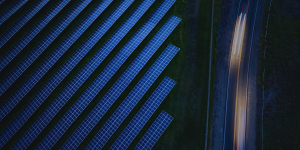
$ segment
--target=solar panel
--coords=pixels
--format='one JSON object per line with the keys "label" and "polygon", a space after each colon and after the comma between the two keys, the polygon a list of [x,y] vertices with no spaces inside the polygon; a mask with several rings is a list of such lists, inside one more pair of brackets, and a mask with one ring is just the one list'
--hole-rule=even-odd
{"label": "solar panel", "polygon": [[6,0],[0,0],[0,4],[4,2]]}
{"label": "solar panel", "polygon": [[[34,61],[43,50],[45,50],[48,45],[61,33],[63,29],[65,29],[70,22],[91,2],[91,0],[81,0],[57,25],[50,32],[42,41],[38,46],[36,46],[34,50],[28,55],[26,57],[5,79],[5,80],[1,82],[0,86],[5,86],[7,82],[9,83],[10,81],[13,82],[12,80],[14,80]],[[10,105],[10,103],[6,103],[2,106],[0,108],[0,120],[2,120],[4,116],[8,115],[7,114],[16,104],[27,92],[23,93],[20,93],[10,98],[16,100],[16,102]],[[22,85],[25,86],[27,85]],[[8,100],[11,101],[13,100]]]}
{"label": "solar panel", "polygon": [[173,119],[173,117],[168,114],[164,111],[162,111],[158,117],[151,126],[146,133],[142,138],[137,145],[136,144],[135,150],[148,150],[152,148],[158,140],[159,138],[171,122]]}
{"label": "solar panel", "polygon": [[[6,20],[13,14],[22,6],[29,0],[19,0],[17,1],[13,4],[1,14],[0,21],[0,25]],[[0,5],[2,3],[1,1]]]}
{"label": "solar panel", "polygon": [[139,111],[127,126],[111,147],[110,149],[127,149],[127,148],[140,131],[161,103],[171,90],[174,86],[177,83],[171,79],[167,77],[164,78],[164,79],[156,89],[150,97]]}
{"label": "solar panel", "polygon": [[[81,142],[89,132],[92,128],[99,120],[111,105],[107,104],[102,105],[101,101],[113,101],[119,96],[116,96],[122,93],[122,89],[124,90],[128,84],[129,83],[125,83],[123,79],[119,81],[118,79],[119,83],[116,82],[113,87],[118,87],[118,89],[111,88],[111,92],[109,92],[104,97],[96,107],[96,108],[93,110],[98,112],[94,113],[96,112],[90,114],[79,127],[72,135],[66,143],[64,144],[63,149],[67,149],[71,147],[76,148]],[[123,57],[128,57],[131,53],[130,49],[126,49],[126,45],[117,55],[112,61],[117,63],[110,63],[102,72],[82,96],[87,98],[90,99],[89,101],[97,95],[97,94],[105,84],[108,80],[121,65],[125,60],[122,61]],[[150,24],[154,23],[152,18],[157,18],[160,14],[161,16],[160,11],[156,11],[158,12],[150,18],[147,22],[150,22]],[[131,75],[133,75],[138,72],[138,68],[137,68],[133,72],[133,66],[130,70],[134,73]],[[113,93],[113,97],[108,98],[108,95],[111,95]],[[99,108],[100,106],[101,111],[97,111],[97,107]],[[138,66],[141,67],[143,66],[141,62]],[[142,27],[148,28],[147,24]],[[93,119],[94,115],[98,116],[97,117]],[[85,126],[84,124],[89,124],[89,126]],[[142,32],[142,34],[146,34],[148,33]],[[136,40],[132,40],[137,43]],[[115,93],[115,92],[119,92],[119,94]],[[131,43],[130,41],[127,43]],[[76,106],[74,106],[75,110]],[[131,45],[133,44],[128,44]],[[100,75],[103,74],[105,75]]]}
{"label": "solar panel", "polygon": [[[40,31],[50,22],[50,21],[65,5],[69,3],[70,0],[61,0],[53,6],[49,12],[42,17],[37,23],[36,25],[32,27],[20,41],[17,41],[19,42],[3,56],[0,61],[0,71],[19,53]],[[1,87],[1,92],[0,94],[2,94],[2,89]],[[2,88],[2,83],[1,86]]]}
{"label": "solar panel", "polygon": [[[25,82],[12,96],[12,97],[17,97],[15,96],[22,98],[35,84],[52,66],[62,55],[79,37],[103,11],[111,2],[113,0],[107,0],[102,3],[96,6],[96,7],[72,32],[50,55],[41,65]],[[8,110],[12,109],[17,103],[20,99],[16,99],[14,98],[14,100],[10,101],[11,98],[4,104],[5,112],[8,108]],[[4,110],[1,109],[1,116],[4,111]]]}
{"label": "solar panel", "polygon": [[[97,42],[102,36],[131,4],[135,0],[124,0],[112,13],[92,34],[80,47],[78,51],[73,55],[70,58],[54,75],[49,81],[39,92],[33,99],[34,102],[29,104],[31,109],[37,109],[40,104],[46,99],[55,88],[71,70],[83,57]],[[31,127],[27,131],[18,142],[16,145],[21,145],[17,148],[23,148],[28,146],[35,138],[45,127],[58,112],[62,107],[75,92],[77,88],[73,89],[73,85],[74,86],[79,88],[80,84],[76,83],[71,85],[69,84],[62,92],[45,111]]]}
{"label": "solar panel", "polygon": [[[104,1],[96,6],[92,11],[72,32],[64,41],[43,63],[16,92],[11,96],[9,100],[2,105],[0,111],[1,111],[1,115],[3,114],[7,114],[6,112],[15,106],[22,98],[34,85],[50,68],[59,58],[66,50],[71,44],[75,42],[75,41],[90,24],[95,20],[112,1],[113,0],[104,0]],[[20,123],[24,116],[19,116],[1,133],[1,145],[6,143],[11,136],[17,131],[24,122]],[[31,109],[27,109],[30,113]]]}
{"label": "solar panel", "polygon": [[[55,127],[50,132],[46,137],[40,144],[37,149],[44,149],[44,148],[49,146],[50,143],[51,147],[50,145],[51,148],[55,143],[70,126],[87,106],[90,102],[97,94],[103,87],[107,82],[111,76],[107,76],[107,74],[105,74],[101,73],[88,89],[87,89],[79,99],[63,117]],[[156,43],[155,42],[149,43],[147,47],[142,53],[146,53],[148,50],[151,52],[148,52],[147,57],[140,57],[145,55],[138,56],[139,61],[138,62],[144,61],[145,62],[149,59],[156,50],[158,48],[152,48],[155,50],[149,50],[152,47],[156,44],[160,45],[162,42],[160,41]],[[138,63],[134,63],[135,66],[139,65],[139,69],[138,67],[134,68],[139,71],[145,63],[144,64]],[[78,78],[75,77],[73,80],[75,85],[76,81],[81,81],[85,79],[79,78],[83,76],[78,76]],[[165,39],[161,39],[159,40],[163,40]],[[81,73],[77,74],[80,75]]]}
{"label": "solar panel", "polygon": [[[121,124],[130,112],[146,92],[175,55],[178,51],[180,49],[174,46],[169,45],[166,49],[152,66],[142,78],[134,88],[125,99],[113,114],[96,135],[92,140],[87,147],[87,149],[95,149],[102,148],[108,140]],[[102,104],[100,108],[96,106],[90,114],[93,114],[90,121],[100,121],[95,117],[96,112],[101,114],[103,113],[98,110],[102,111],[104,106],[111,106],[114,101],[115,100],[111,100],[111,97],[107,98],[104,96],[106,99],[102,100]],[[123,86],[115,83],[107,95],[113,94],[118,96],[111,96],[117,98],[125,88],[122,89],[118,88]],[[131,81],[133,78],[130,71],[130,73],[126,74],[128,76],[121,76],[116,83],[122,83],[126,85],[125,81]],[[87,126],[92,129],[95,125],[88,124],[84,124],[86,129]],[[79,126],[78,129],[85,127]],[[113,91],[113,93],[110,92]]]}
{"label": "solar panel", "polygon": [[39,0],[36,4],[29,9],[22,17],[15,22],[13,26],[8,29],[0,38],[0,48],[15,34],[18,30],[34,16],[46,3],[48,3],[49,0]]}

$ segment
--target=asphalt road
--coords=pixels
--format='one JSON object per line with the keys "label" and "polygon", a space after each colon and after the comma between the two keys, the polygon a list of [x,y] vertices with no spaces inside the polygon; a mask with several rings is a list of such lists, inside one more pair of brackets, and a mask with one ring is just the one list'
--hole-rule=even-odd
{"label": "asphalt road", "polygon": [[[259,0],[240,0],[236,24],[235,31],[233,31],[232,42],[230,50],[230,65],[228,73],[227,93],[226,104],[224,130],[224,134],[223,149],[227,150],[238,149],[240,150],[245,149],[246,136],[247,114],[248,92],[248,80],[250,64],[253,40],[253,33],[254,33],[257,16],[257,9],[260,4]],[[244,21],[243,17],[247,18]]]}

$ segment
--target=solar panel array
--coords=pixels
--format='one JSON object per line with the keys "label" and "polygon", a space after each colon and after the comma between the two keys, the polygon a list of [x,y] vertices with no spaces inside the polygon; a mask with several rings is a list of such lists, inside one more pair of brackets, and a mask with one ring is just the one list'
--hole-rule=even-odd
{"label": "solar panel array", "polygon": [[[14,144],[12,149],[26,149],[47,126],[54,116],[58,114],[63,107],[84,82],[90,77],[95,70],[121,40],[131,29],[156,0],[144,0],[108,40],[104,44],[39,117],[25,133],[19,132],[20,129],[60,83],[99,40],[135,0],[123,0],[114,10],[95,30],[38,92],[29,103],[16,117],[0,134],[0,148],[6,147]],[[148,35],[175,2],[177,0],[164,0],[161,4],[136,33],[132,37],[104,69],[93,82],[39,144],[35,149],[51,149],[72,124],[95,97],[131,54]],[[60,149],[76,149],[100,120],[112,105],[176,27],[180,23],[181,19],[172,15],[142,51],[91,111],[88,115],[64,144]],[[129,94],[95,136],[85,149],[101,149],[122,123],[143,96],[162,72],[179,50],[180,49],[172,45],[168,45],[167,47]],[[16,90],[6,102],[0,106],[0,122],[11,111],[49,70],[82,34],[114,0],[102,0],[93,9],[33,73],[29,73],[29,78]],[[126,149],[144,126],[174,86],[176,82],[166,77],[157,88],[114,143],[110,149]],[[56,38],[92,0],[80,0],[72,9],[42,40],[10,73],[4,80],[0,82],[0,97],[19,77],[46,49]],[[13,48],[0,59],[0,71],[15,58],[18,54],[71,0],[58,0],[58,2],[13,46]],[[170,123],[173,118],[163,111],[155,121],[135,148],[136,149],[151,149]],[[0,37],[0,48],[45,5],[50,1],[48,0],[37,0],[37,2],[9,29]],[[21,1],[17,0],[3,13],[0,19],[0,25],[23,5],[29,0]],[[10,139],[18,132],[19,139]],[[11,144],[6,145],[9,140]],[[4,0],[0,0],[0,5],[3,1]]]}
{"label": "solar panel array", "polygon": [[[177,83],[171,79],[167,77],[164,78],[164,79],[156,89],[150,97],[139,111],[131,121],[125,129],[117,139],[111,147],[110,149],[127,149],[127,148],[143,127],[150,118],[155,111],[174,86]],[[124,115],[118,114],[122,116]]]}
{"label": "solar panel array", "polygon": [[[30,90],[54,64],[64,53],[79,37],[91,24],[104,10],[112,1],[113,0],[105,0],[104,2],[97,5],[92,11],[72,32],[48,57],[39,67],[23,84],[9,99],[9,100],[4,103],[5,104],[1,106],[1,116],[6,112],[8,113]],[[51,82],[55,82],[57,81],[53,81]]]}
{"label": "solar panel array", "polygon": [[0,4],[4,2],[6,0],[0,0]]}
{"label": "solar panel array", "polygon": [[15,22],[13,26],[8,29],[0,38],[0,48],[17,32],[21,27],[39,11],[49,0],[39,0],[36,4],[29,9],[19,20]]}
{"label": "solar panel array", "polygon": [[136,144],[135,150],[148,150],[152,148],[158,140],[159,138],[171,122],[173,119],[173,117],[168,114],[164,111],[162,111],[158,117],[151,126],[146,133],[142,138],[137,145]]}
{"label": "solar panel array", "polygon": [[[37,149],[40,149],[51,148],[55,143],[75,120],[78,116],[84,109],[92,99],[91,96],[96,94],[90,94],[91,90],[86,90],[86,91],[79,99],[63,117],[59,122],[50,132],[45,138],[39,145]],[[81,71],[81,72],[76,75],[70,83],[65,89],[68,92],[73,90],[75,92],[85,81],[95,68],[99,65],[101,60],[93,59],[92,58]],[[145,11],[149,8],[154,1],[155,0],[146,0],[142,2],[142,4],[132,13],[135,15],[131,15],[127,20],[119,29],[126,28],[128,28],[127,32],[123,30],[119,30],[115,33],[121,33],[118,31],[123,31],[124,36],[134,24],[131,23],[133,22],[128,22],[128,20],[132,20],[135,17],[136,21],[140,18]],[[101,54],[107,55],[110,52],[105,52],[101,51]],[[100,79],[104,78],[106,75],[101,73],[100,78]],[[101,82],[103,86],[99,87],[98,89],[99,89],[103,87],[105,83]],[[88,87],[93,91],[92,86]],[[65,95],[65,92],[62,92],[61,95]],[[69,97],[64,97],[65,99],[69,99]],[[95,58],[96,54],[94,57]]]}
{"label": "solar panel array", "polygon": [[[142,78],[138,83],[121,104],[113,114],[96,135],[92,140],[87,147],[87,149],[98,149],[103,147],[108,140],[121,124],[130,112],[146,92],[165,68],[179,50],[180,49],[170,44],[166,49],[151,67]],[[118,80],[113,86],[109,92],[103,97],[106,99],[99,101],[103,106],[111,106],[114,100],[109,100],[113,97],[117,98],[126,87],[122,89],[118,88],[127,83],[126,81],[131,81],[134,76],[132,72],[128,73],[124,73]],[[104,108],[98,108],[97,109],[97,105],[92,112],[94,119],[89,121],[95,121],[93,120],[100,121],[95,117],[98,116],[94,112],[95,108],[100,111]],[[91,127],[95,127],[88,123],[84,126]],[[114,94],[113,96],[110,97],[106,95],[111,95]],[[112,90],[115,93],[111,93]],[[104,114],[101,111],[100,114]],[[79,126],[77,129],[81,128]]]}
{"label": "solar panel array", "polygon": [[[55,59],[55,53],[52,53],[46,60],[34,73],[14,94],[10,97],[10,99],[1,106],[0,113],[2,118],[11,110],[34,85],[43,75],[42,71],[46,72],[45,68],[48,69],[51,67],[50,62],[52,66],[58,58]],[[70,40],[68,41],[74,42],[76,37],[77,37],[89,26],[112,1],[113,0],[105,0],[94,8],[90,14],[84,19],[70,35],[72,36],[66,39]],[[31,106],[28,109],[27,105],[24,110],[26,110],[24,113],[24,111],[19,115],[17,117],[1,134],[1,146],[7,142],[15,132],[19,131],[18,130],[23,124],[34,111],[34,110],[30,108],[36,108]],[[66,49],[62,49],[64,45],[66,45],[70,46],[70,44],[66,42],[63,42],[56,50],[57,55],[61,55],[56,57],[60,57]],[[24,118],[27,118],[25,121]],[[49,62],[49,64],[46,63]]]}
{"label": "solar panel array", "polygon": [[[38,148],[41,148],[48,144],[46,143],[52,142],[55,138],[55,142],[60,137],[75,120],[80,114],[87,106],[90,102],[103,87],[111,77],[104,73],[101,73],[88,89],[87,89],[79,99],[64,116],[54,128],[42,142],[39,146]],[[153,50],[148,49],[154,46],[154,44],[158,44],[158,48],[161,43],[157,42],[159,43],[152,42],[142,53],[144,53],[136,58],[140,61],[137,61],[131,65],[135,66],[134,70],[135,68],[136,73],[142,68],[145,63],[142,61],[146,62],[148,61],[157,48]],[[80,77],[79,79],[74,78],[73,81],[81,81]],[[147,53],[147,57],[145,57],[145,53]],[[132,66],[129,70],[133,71],[132,70]],[[131,76],[135,75],[137,74],[131,74],[133,75]],[[158,39],[161,40],[165,40],[163,39]],[[148,50],[151,52],[147,52]],[[112,65],[107,65],[110,66]]]}
{"label": "solar panel array", "polygon": [[[90,114],[84,121],[77,129],[63,146],[63,149],[70,147],[76,148],[81,142],[89,132],[92,128],[101,118],[104,114],[109,108],[110,107],[104,107],[103,109],[103,106],[110,106],[109,104],[101,105],[101,101],[115,101],[115,100],[118,96],[125,89],[128,84],[126,83],[121,83],[125,81],[121,80],[120,79],[120,83],[121,84],[117,83],[112,87],[118,87],[118,89],[111,88],[111,89],[95,108],[94,111],[97,111],[95,112]],[[95,81],[94,81],[90,87],[95,89],[93,90],[87,89],[87,90],[89,94],[82,94],[85,95],[89,95],[89,99],[95,97],[98,92],[100,91],[101,87],[101,85],[104,85],[103,81],[107,81],[121,65],[125,60],[132,52],[133,50],[127,48],[129,47],[125,45],[124,47],[117,55],[112,61],[114,63],[110,63],[101,73],[107,75],[102,78],[98,78],[103,76],[100,75]],[[155,23],[152,18],[154,18],[158,22],[157,18],[160,16],[162,17],[164,13],[162,15],[161,12],[167,12],[163,9],[167,9],[170,7],[166,7],[164,6],[169,5],[169,3],[163,3],[167,5],[160,5],[164,7],[159,7],[155,13],[150,18],[141,29],[145,28],[146,30],[145,31],[141,30],[140,29],[137,33],[141,32],[143,34],[147,34],[147,30],[150,30],[148,26],[149,21],[152,27],[154,22]],[[139,44],[136,39],[135,37],[141,38],[138,34],[134,34],[136,35],[126,44],[131,46],[132,47],[136,48],[136,46],[132,46],[133,43],[134,44]],[[111,95],[111,93],[115,93],[113,97],[109,97],[106,95]],[[84,125],[87,123],[92,123],[88,126]],[[98,112],[99,108],[102,111]],[[98,88],[98,83],[100,83],[100,85]],[[94,117],[95,114],[97,114],[95,118]],[[116,93],[117,91],[119,94]]]}
{"label": "solar panel array", "polygon": [[[49,34],[44,37],[42,41],[21,61],[18,65],[0,84],[0,95],[6,91],[9,87],[10,85],[14,83],[14,82],[36,59],[54,40],[70,23],[91,1],[92,0],[81,0],[81,1],[77,3],[75,7],[49,32]],[[10,58],[11,57],[6,55],[17,55],[18,52],[25,47],[25,46],[28,42],[24,41],[24,42],[20,41],[18,42],[23,44],[17,44],[1,59],[0,64],[4,66],[4,65],[8,64]]]}
{"label": "solar panel array", "polygon": [[[19,53],[40,31],[50,22],[50,21],[64,6],[68,4],[70,0],[61,0],[53,6],[49,12],[42,17],[37,23],[37,24],[30,29],[18,43],[1,58],[0,63],[0,71]],[[2,93],[2,88],[1,91]]]}
{"label": "solar panel array", "polygon": [[[34,103],[30,103],[31,109],[37,109],[37,103],[40,104],[46,99],[55,88],[63,79],[70,71],[83,57],[90,49],[108,29],[121,15],[132,3],[135,0],[124,0],[115,10],[102,25],[100,25],[92,35],[83,43],[79,49],[54,75],[49,81],[40,91],[33,99]],[[37,120],[27,131],[17,143],[22,143],[22,148],[27,147],[34,139],[45,127],[51,120],[59,111],[80,86],[77,82],[76,84],[69,84],[62,92],[45,111]]]}
{"label": "solar panel array", "polygon": [[13,4],[0,15],[0,25],[6,20],[14,13],[29,0],[19,0],[17,1]]}
{"label": "solar panel array", "polygon": [[[31,64],[34,59],[32,53],[37,53],[35,52],[40,51],[42,52],[62,31],[85,7],[91,2],[91,0],[87,0],[85,1],[83,0],[77,4],[60,22],[42,41],[23,61],[8,75],[1,83],[1,85],[5,86],[5,80],[12,80],[18,78],[13,75],[21,75],[19,74],[15,74],[15,72],[19,72],[20,74],[19,70],[26,69],[30,64],[29,60],[30,62],[31,60]],[[17,92],[12,95],[9,100],[0,107],[0,120],[2,120],[8,113],[27,93],[27,91],[25,91],[21,88],[19,88]],[[23,84],[24,87],[27,84]],[[31,87],[33,86],[32,84]],[[12,103],[10,102],[13,101]]]}

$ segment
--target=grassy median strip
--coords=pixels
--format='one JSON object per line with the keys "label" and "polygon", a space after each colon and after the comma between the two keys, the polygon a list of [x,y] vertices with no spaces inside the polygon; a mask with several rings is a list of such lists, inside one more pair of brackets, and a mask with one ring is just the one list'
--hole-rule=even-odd
{"label": "grassy median strip", "polygon": [[214,91],[215,75],[216,66],[217,52],[218,39],[219,31],[219,27],[221,16],[221,10],[223,2],[223,0],[214,0],[214,17],[213,34],[213,44],[212,48],[213,52],[212,53],[211,78],[211,86],[210,99],[209,112],[208,135],[208,144],[207,148],[209,149],[211,134],[211,125],[213,109],[213,95]]}

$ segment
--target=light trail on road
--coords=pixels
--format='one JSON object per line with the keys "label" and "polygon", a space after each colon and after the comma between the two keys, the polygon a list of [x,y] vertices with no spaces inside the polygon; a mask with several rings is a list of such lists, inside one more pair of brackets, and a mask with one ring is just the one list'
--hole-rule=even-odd
{"label": "light trail on road", "polygon": [[255,30],[254,29],[256,22],[256,16],[258,5],[260,0],[241,0],[239,3],[238,13],[237,14],[235,24],[232,33],[231,43],[229,51],[229,68],[228,72],[226,100],[225,105],[224,123],[223,144],[223,150],[243,150],[250,147],[253,147],[253,138],[252,134],[255,134],[253,130],[253,119],[249,123],[249,117],[253,118],[252,113],[256,112],[249,113],[249,103],[255,103],[256,99],[248,99],[249,95],[248,87],[249,85],[249,72],[251,56],[253,34]]}
{"label": "light trail on road", "polygon": [[[240,150],[244,150],[245,146],[245,139],[246,119],[246,99],[242,97],[239,93],[239,90],[242,90],[246,88],[242,86],[239,86],[239,79],[240,67],[241,57],[243,46],[244,33],[245,31],[246,13],[242,12],[237,19],[235,29],[231,51],[230,70],[233,74],[236,74],[237,80],[236,86],[235,109],[234,130],[234,141],[233,139],[234,145],[234,149]],[[241,84],[244,85],[246,84]]]}

